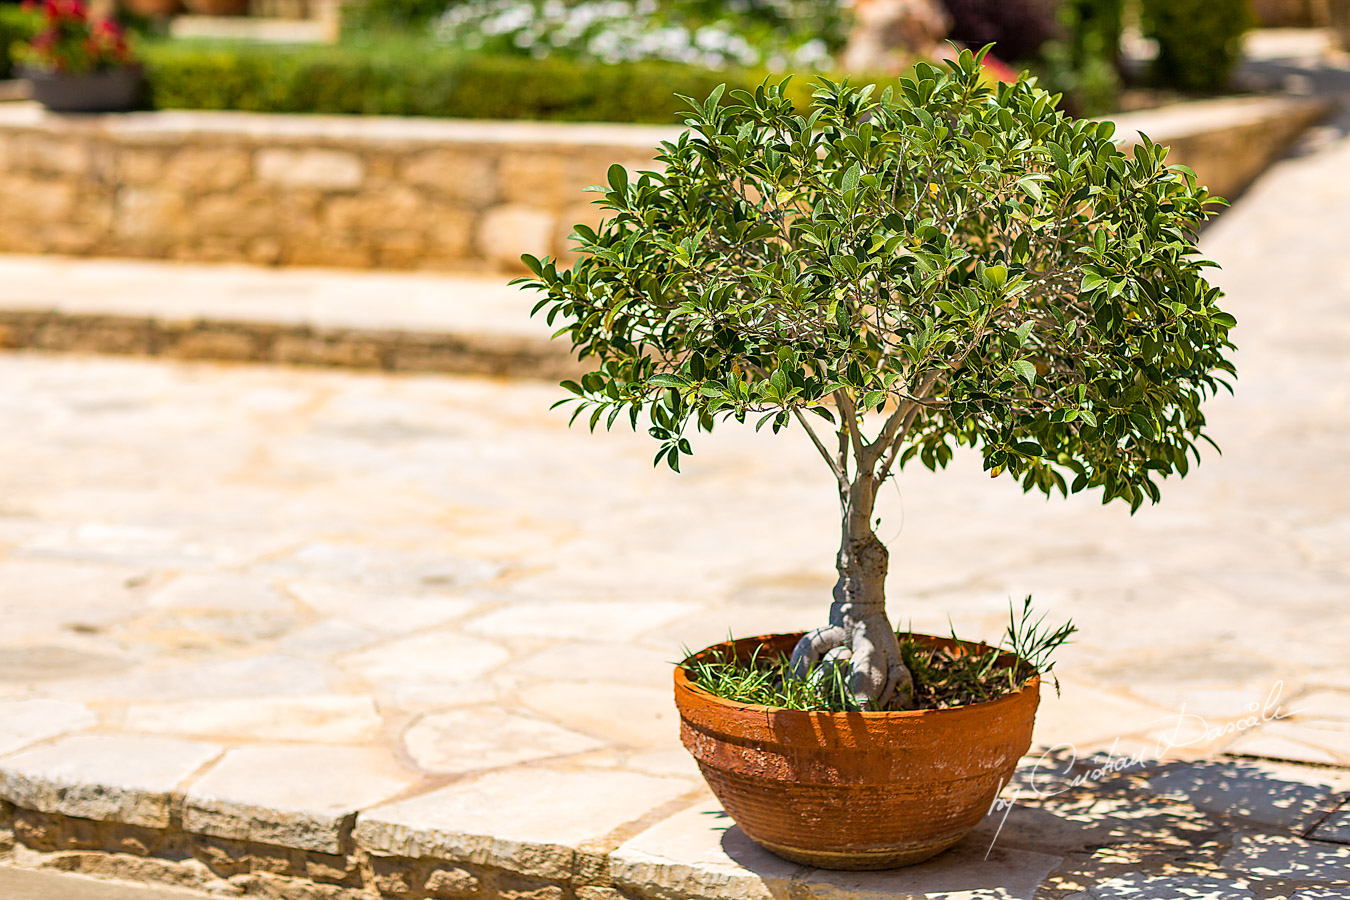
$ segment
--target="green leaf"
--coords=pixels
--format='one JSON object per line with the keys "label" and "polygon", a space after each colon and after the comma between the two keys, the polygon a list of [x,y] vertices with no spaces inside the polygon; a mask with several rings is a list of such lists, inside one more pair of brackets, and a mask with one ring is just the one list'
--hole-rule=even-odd
{"label": "green leaf", "polygon": [[608,170],[608,181],[612,189],[621,195],[626,194],[628,188],[629,182],[627,169],[622,165],[615,163],[610,166]]}
{"label": "green leaf", "polygon": [[688,387],[690,382],[682,377],[670,374],[656,374],[651,376],[647,379],[648,384],[659,387],[667,387],[680,389]]}
{"label": "green leaf", "polygon": [[1035,365],[1027,359],[1020,359],[1013,361],[1012,366],[1019,377],[1029,385],[1034,385],[1037,373]]}
{"label": "green leaf", "polygon": [[842,189],[845,193],[855,190],[859,182],[860,174],[861,170],[859,164],[855,163],[845,171],[842,181]]}

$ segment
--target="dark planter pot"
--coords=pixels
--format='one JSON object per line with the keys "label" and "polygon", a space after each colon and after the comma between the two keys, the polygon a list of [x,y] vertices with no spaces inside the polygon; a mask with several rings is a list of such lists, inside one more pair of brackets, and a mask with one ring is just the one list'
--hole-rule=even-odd
{"label": "dark planter pot", "polygon": [[[984,818],[998,792],[1029,747],[1039,696],[1039,678],[1034,678],[1019,691],[993,701],[950,709],[891,712],[822,713],[740,704],[720,699],[692,683],[682,665],[675,669],[675,697],[681,721],[681,737],[722,806],[748,836],[769,851],[795,862],[830,869],[883,869],[918,863],[955,844]],[[693,658],[727,648],[744,660],[757,648],[774,653],[790,652],[802,635],[785,633],[716,644]],[[921,640],[944,647],[975,646],[948,639],[917,635]]]}
{"label": "dark planter pot", "polygon": [[50,111],[66,113],[96,113],[121,112],[137,109],[143,97],[144,77],[140,67],[131,66],[77,75],[44,72],[26,71],[20,73],[31,82],[32,97]]}

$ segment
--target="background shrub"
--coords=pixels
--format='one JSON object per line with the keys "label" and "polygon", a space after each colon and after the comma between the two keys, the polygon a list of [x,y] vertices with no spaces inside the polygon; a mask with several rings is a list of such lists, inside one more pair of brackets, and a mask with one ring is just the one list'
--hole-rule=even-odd
{"label": "background shrub", "polygon": [[13,76],[12,45],[19,42],[27,41],[37,34],[40,27],[40,18],[37,14],[25,11],[14,5],[0,4],[0,78],[8,78]]}
{"label": "background shrub", "polygon": [[[366,47],[347,45],[287,49],[262,45],[208,45],[175,41],[141,48],[156,107],[271,112],[661,123],[677,123],[684,115],[684,104],[674,95],[705,96],[720,83],[753,90],[766,73],[752,70],[712,70],[670,63],[645,62],[610,65],[596,62],[456,53],[441,49],[403,43]],[[808,108],[812,89],[809,78],[797,78],[789,87],[800,107]]]}
{"label": "background shrub", "polygon": [[423,29],[450,6],[455,0],[365,0],[365,2],[343,4],[342,13],[342,27],[344,32],[351,31],[373,32]]}
{"label": "background shrub", "polygon": [[1249,0],[1142,0],[1141,10],[1145,34],[1158,42],[1159,52],[1153,71],[1154,77],[1165,86],[1194,91],[1218,91],[1226,87],[1240,55],[1240,38],[1253,22]]}
{"label": "background shrub", "polygon": [[1065,95],[1064,106],[1075,116],[1097,116],[1115,109],[1121,87],[1119,64],[1124,0],[1063,0],[1059,9],[1059,36],[1043,45],[1040,64],[1035,67],[1052,89]]}
{"label": "background shrub", "polygon": [[952,19],[951,38],[978,49],[989,43],[996,44],[992,52],[998,58],[1007,61],[1023,61],[1033,59],[1045,42],[1057,33],[1056,4],[1053,0],[942,0]]}
{"label": "background shrub", "polygon": [[778,70],[830,70],[833,66],[832,54],[843,46],[848,32],[844,13],[836,0],[740,0],[734,3],[712,0],[460,0],[432,23],[429,32],[436,42],[464,50],[513,55],[591,59],[613,63],[646,60],[672,61],[713,68],[766,66]]}

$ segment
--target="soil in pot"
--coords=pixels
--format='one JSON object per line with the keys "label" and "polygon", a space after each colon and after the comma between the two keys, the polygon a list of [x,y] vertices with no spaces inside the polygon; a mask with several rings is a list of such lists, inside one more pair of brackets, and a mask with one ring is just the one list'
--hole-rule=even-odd
{"label": "soil in pot", "polygon": [[[695,684],[689,662],[729,655],[746,662],[758,654],[766,658],[790,653],[801,634],[786,634],[731,641],[711,647],[675,669],[675,688],[682,738],[723,807],[752,840],[776,854],[798,863],[837,869],[883,869],[920,862],[953,845],[978,824],[1030,744],[1040,680],[1033,674],[1014,690],[994,699],[943,708],[890,712],[835,712],[783,708],[723,699]],[[986,652],[989,648],[948,638],[914,635],[915,642],[951,657]],[[994,657],[1013,671],[1021,664],[1009,653]]]}

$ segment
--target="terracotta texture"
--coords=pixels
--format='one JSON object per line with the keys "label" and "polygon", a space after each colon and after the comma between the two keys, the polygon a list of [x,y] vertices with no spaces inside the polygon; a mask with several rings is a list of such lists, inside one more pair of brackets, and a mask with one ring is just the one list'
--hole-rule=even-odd
{"label": "terracotta texture", "polygon": [[[1039,679],[1034,679],[1017,693],[990,702],[943,710],[841,713],[807,712],[736,703],[720,699],[692,683],[682,666],[675,669],[675,696],[681,719],[681,738],[727,813],[759,845],[794,862],[834,869],[883,869],[921,862],[957,842],[986,815],[995,796],[1030,745],[1035,712],[1039,701]],[[790,652],[801,634],[785,634],[743,639],[709,647],[694,658],[729,646],[744,659],[758,646],[773,652]],[[921,639],[940,646],[961,646],[961,641],[920,635]]]}

